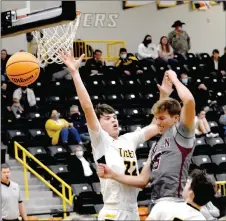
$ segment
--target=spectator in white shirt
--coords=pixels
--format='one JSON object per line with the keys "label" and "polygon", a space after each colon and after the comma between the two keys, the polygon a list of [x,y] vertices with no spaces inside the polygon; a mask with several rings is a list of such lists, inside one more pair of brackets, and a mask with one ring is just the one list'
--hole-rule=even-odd
{"label": "spectator in white shirt", "polygon": [[169,42],[167,37],[166,36],[162,36],[160,40],[160,44],[157,47],[158,54],[159,56],[159,61],[162,61],[162,63],[168,63],[173,65],[178,63],[179,62],[175,59],[174,58],[174,54],[173,49]]}
{"label": "spectator in white shirt", "polygon": [[147,60],[151,62],[152,63],[154,63],[155,59],[158,58],[158,53],[156,45],[152,43],[152,36],[150,35],[146,35],[142,43],[140,45],[139,43],[138,50],[138,59],[140,60],[144,60],[148,61]]}

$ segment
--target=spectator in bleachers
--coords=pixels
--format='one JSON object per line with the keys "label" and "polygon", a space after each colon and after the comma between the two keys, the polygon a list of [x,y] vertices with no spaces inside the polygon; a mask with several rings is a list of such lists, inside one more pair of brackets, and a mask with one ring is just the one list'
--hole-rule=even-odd
{"label": "spectator in bleachers", "polygon": [[219,121],[219,123],[223,126],[224,132],[224,136],[226,136],[226,105],[224,106],[223,107],[224,114],[221,115]]}
{"label": "spectator in bleachers", "polygon": [[221,56],[220,61],[220,71],[223,76],[225,76],[226,74],[226,46],[224,49],[224,54],[225,55]]}
{"label": "spectator in bleachers", "polygon": [[152,42],[152,36],[150,35],[146,35],[143,41],[138,47],[138,58],[139,60],[148,61],[152,63],[158,58],[158,53],[156,45],[153,43]]}
{"label": "spectator in bleachers", "polygon": [[78,144],[82,144],[81,138],[79,134],[77,129],[73,127],[73,124],[67,122],[65,119],[61,118],[60,117],[60,113],[57,112],[57,110],[52,110],[50,118],[46,121],[45,127],[48,135],[51,139],[52,137],[52,145],[54,145],[58,144],[60,137],[63,144],[67,144],[68,142],[69,134],[72,136],[73,140],[77,142]]}
{"label": "spectator in bleachers", "polygon": [[9,111],[11,111],[10,103],[11,101],[10,102],[10,97],[7,89],[7,85],[6,83],[2,83],[1,90],[1,112],[2,116],[6,114]]}
{"label": "spectator in bleachers", "polygon": [[97,75],[101,75],[103,74],[103,70],[106,65],[106,63],[102,58],[102,51],[100,50],[95,50],[94,55],[94,57],[90,59],[88,59],[85,65],[86,68],[90,75],[90,76]]}
{"label": "spectator in bleachers", "polygon": [[172,26],[172,28],[174,28],[176,29],[171,32],[170,32],[168,36],[169,42],[171,45],[174,51],[174,53],[183,54],[187,54],[191,47],[190,38],[187,32],[182,29],[182,26],[186,23],[184,23],[179,20],[177,20],[177,22],[176,20]]}
{"label": "spectator in bleachers", "polygon": [[196,135],[205,135],[207,137],[216,137],[220,135],[217,133],[212,133],[208,122],[206,118],[206,112],[203,110],[201,110],[198,114],[198,116],[196,124]]}
{"label": "spectator in bleachers", "polygon": [[138,70],[138,61],[136,57],[132,54],[131,53],[127,53],[127,49],[125,48],[120,48],[120,50],[119,54],[120,58],[118,60],[115,65],[118,69],[121,75],[131,75],[133,73],[142,73],[142,70]]}
{"label": "spectator in bleachers", "polygon": [[215,49],[214,49],[212,53],[212,55],[209,61],[208,68],[210,72],[218,72],[219,70],[220,59],[219,50]]}
{"label": "spectator in bleachers", "polygon": [[199,109],[208,105],[208,99],[203,99],[203,97],[207,98],[209,97],[209,93],[208,89],[204,83],[202,82],[194,82],[192,78],[189,77],[186,73],[182,73],[180,76],[180,81],[195,95],[194,97],[196,101],[196,105]]}
{"label": "spectator in bleachers", "polygon": [[64,67],[63,64],[61,70],[58,70],[60,71],[54,73],[52,76],[52,81],[64,79],[68,80],[72,80],[72,77],[70,72],[67,67]]}
{"label": "spectator in bleachers", "polygon": [[86,179],[87,183],[91,184],[93,179],[94,173],[94,169],[91,165],[89,161],[84,157],[84,152],[82,147],[81,146],[77,146],[75,149],[75,154],[77,158],[79,161],[75,162],[77,161],[74,162],[76,167],[76,171],[79,171],[77,170],[81,169],[80,171],[82,174]]}
{"label": "spectator in bleachers", "polygon": [[159,58],[160,61],[161,59],[164,63],[168,63],[173,65],[179,62],[175,59],[174,58],[174,54],[173,49],[169,42],[167,37],[166,36],[162,36],[160,40],[160,42],[158,46],[157,47]]}
{"label": "spectator in bleachers", "polygon": [[26,86],[22,86],[14,91],[13,96],[13,101],[17,106],[21,105],[24,110],[24,113],[34,112],[37,111],[36,101],[36,97],[35,96],[34,91]]}
{"label": "spectator in bleachers", "polygon": [[19,115],[23,113],[24,111],[24,110],[20,103],[18,99],[14,98],[13,105],[12,104],[11,109],[15,117],[15,118],[19,118]]}
{"label": "spectator in bleachers", "polygon": [[1,52],[1,81],[6,81],[6,64],[10,56],[8,54],[6,49],[2,49]]}
{"label": "spectator in bleachers", "polygon": [[87,124],[86,126],[85,118],[84,120],[81,116],[81,112],[80,114],[79,109],[77,105],[72,105],[70,108],[70,117],[69,117],[71,121],[73,124],[73,125],[78,131],[83,142],[85,142],[90,141],[90,137],[88,131]]}

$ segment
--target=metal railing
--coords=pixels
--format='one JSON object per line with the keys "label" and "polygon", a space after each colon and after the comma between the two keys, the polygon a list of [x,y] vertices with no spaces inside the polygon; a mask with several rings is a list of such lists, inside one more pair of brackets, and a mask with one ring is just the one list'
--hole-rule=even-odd
{"label": "metal railing", "polygon": [[[127,46],[126,45],[125,41],[121,40],[75,40],[73,44],[74,55],[77,60],[83,53],[86,55],[84,59],[86,60],[93,57],[93,54],[96,49],[98,49],[102,51],[102,59],[106,61],[116,61],[119,57],[119,52],[120,48],[124,48]],[[37,49],[37,44],[36,42],[34,43],[28,43],[28,52],[35,54]]]}
{"label": "metal railing", "polygon": [[[71,205],[72,207],[74,195],[72,193],[72,188],[58,176],[52,171],[42,163],[29,152],[17,142],[14,142],[15,156],[15,157],[19,163],[20,162],[24,167],[24,177],[25,191],[27,201],[29,198],[29,189],[27,173],[29,171],[33,174],[47,186],[62,199],[63,208],[64,218],[66,217],[67,208],[67,204]],[[62,187],[62,193],[53,186],[44,178],[33,169],[27,164],[27,158],[31,159],[47,172],[54,178],[61,183]],[[22,151],[22,160],[19,156],[19,150]],[[66,188],[68,191],[68,196],[67,198],[66,192]]]}

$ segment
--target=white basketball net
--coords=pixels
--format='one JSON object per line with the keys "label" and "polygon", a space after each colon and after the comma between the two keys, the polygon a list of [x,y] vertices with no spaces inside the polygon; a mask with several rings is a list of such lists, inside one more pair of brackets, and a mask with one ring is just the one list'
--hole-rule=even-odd
{"label": "white basketball net", "polygon": [[75,20],[68,23],[40,30],[39,30],[32,32],[33,35],[37,42],[37,57],[39,61],[41,67],[45,67],[48,64],[56,63],[61,64],[63,63],[61,59],[59,54],[60,50],[62,50],[66,53],[70,53],[73,48],[73,43],[79,23],[80,19],[80,15],[77,15]]}

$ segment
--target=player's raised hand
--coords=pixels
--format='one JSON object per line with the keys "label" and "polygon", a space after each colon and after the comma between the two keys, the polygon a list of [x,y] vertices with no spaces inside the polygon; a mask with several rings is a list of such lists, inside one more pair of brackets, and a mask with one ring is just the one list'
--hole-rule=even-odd
{"label": "player's raised hand", "polygon": [[97,168],[96,172],[97,170],[97,175],[101,178],[107,179],[108,178],[112,178],[114,176],[114,172],[105,164],[98,164]]}
{"label": "player's raised hand", "polygon": [[165,74],[161,85],[157,84],[157,86],[160,92],[160,95],[161,99],[169,97],[170,95],[173,91],[173,86],[172,82],[171,82],[166,74]]}
{"label": "player's raised hand", "polygon": [[67,53],[66,53],[62,50],[59,52],[61,56],[61,58],[64,63],[68,68],[72,75],[76,73],[78,70],[85,56],[85,54],[82,54],[78,60],[75,60],[75,59],[72,53],[71,52]]}
{"label": "player's raised hand", "polygon": [[165,72],[165,74],[169,81],[173,83],[174,85],[174,82],[178,80],[177,75],[173,70],[169,70]]}

